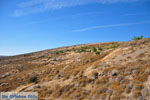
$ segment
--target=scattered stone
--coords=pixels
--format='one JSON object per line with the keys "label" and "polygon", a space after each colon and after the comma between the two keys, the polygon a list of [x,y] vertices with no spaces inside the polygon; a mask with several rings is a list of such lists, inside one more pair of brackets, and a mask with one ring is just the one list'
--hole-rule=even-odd
{"label": "scattered stone", "polygon": [[94,84],[94,79],[89,79],[87,83],[89,83]]}
{"label": "scattered stone", "polygon": [[55,77],[55,79],[60,79],[61,77],[60,73],[59,75],[58,73]]}
{"label": "scattered stone", "polygon": [[126,76],[127,75],[131,75],[132,73],[132,71],[125,71]]}
{"label": "scattered stone", "polygon": [[133,88],[133,84],[129,84],[128,83],[127,88],[132,89]]}
{"label": "scattered stone", "polygon": [[38,84],[33,87],[34,88],[40,88],[42,87]]}
{"label": "scattered stone", "polygon": [[0,84],[0,86],[7,86],[9,84],[7,83],[4,83]]}
{"label": "scattered stone", "polygon": [[126,93],[130,93],[133,87],[133,85],[132,84],[128,84],[126,87]]}
{"label": "scattered stone", "polygon": [[77,77],[82,77],[84,72],[82,71],[80,71],[77,75]]}
{"label": "scattered stone", "polygon": [[117,78],[112,77],[109,78],[109,83],[111,83],[117,80],[115,79]]}
{"label": "scattered stone", "polygon": [[104,74],[105,73],[101,72],[100,71],[99,76],[104,76]]}
{"label": "scattered stone", "polygon": [[133,70],[133,74],[135,74],[135,75],[139,73],[139,71],[137,70]]}
{"label": "scattered stone", "polygon": [[113,76],[117,76],[119,74],[118,70],[113,70],[111,74]]}
{"label": "scattered stone", "polygon": [[113,90],[110,89],[105,92],[108,93],[110,95],[112,95],[113,91]]}
{"label": "scattered stone", "polygon": [[59,58],[53,58],[50,60],[55,61],[59,61],[61,59]]}
{"label": "scattered stone", "polygon": [[10,73],[5,73],[7,74],[2,75],[2,78],[5,78],[11,75]]}
{"label": "scattered stone", "polygon": [[137,100],[144,100],[144,99],[141,95],[140,98],[139,96]]}
{"label": "scattered stone", "polygon": [[101,88],[99,91],[100,94],[105,93],[107,90],[107,88]]}
{"label": "scattered stone", "polygon": [[119,81],[123,80],[123,76],[118,76],[116,79],[116,81],[121,82]]}
{"label": "scattered stone", "polygon": [[98,79],[98,72],[93,72],[92,74],[94,75],[92,75],[94,79]]}
{"label": "scattered stone", "polygon": [[143,88],[141,92],[141,93],[144,98],[150,95],[149,90],[147,88]]}
{"label": "scattered stone", "polygon": [[150,69],[146,70],[146,74],[147,72],[150,76]]}
{"label": "scattered stone", "polygon": [[132,80],[133,79],[133,75],[130,75],[126,76],[126,78]]}

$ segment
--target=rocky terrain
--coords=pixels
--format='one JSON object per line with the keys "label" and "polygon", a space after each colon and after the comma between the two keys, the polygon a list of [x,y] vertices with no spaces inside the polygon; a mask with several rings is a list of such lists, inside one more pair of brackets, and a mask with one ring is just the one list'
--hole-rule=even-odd
{"label": "rocky terrain", "polygon": [[42,51],[26,54],[15,56],[8,57],[4,58],[0,58],[0,91],[13,91],[17,92],[28,91],[33,91],[38,92],[39,96],[39,100],[150,100],[150,40],[148,37],[147,39],[125,42],[118,42],[100,43],[80,45],[59,48]]}
{"label": "rocky terrain", "polygon": [[0,59],[5,58],[8,56],[1,56],[0,54]]}

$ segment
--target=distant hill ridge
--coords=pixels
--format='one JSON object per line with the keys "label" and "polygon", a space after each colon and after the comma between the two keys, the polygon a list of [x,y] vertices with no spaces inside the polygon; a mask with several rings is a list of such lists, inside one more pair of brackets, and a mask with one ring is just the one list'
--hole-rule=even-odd
{"label": "distant hill ridge", "polygon": [[97,43],[87,44],[72,46],[57,48],[46,50],[25,54],[14,56],[2,57],[6,59],[0,59],[0,91],[7,91],[24,92],[35,91],[39,93],[39,99],[42,100],[95,100],[150,100],[150,54],[150,38],[149,38],[125,42],[117,42]]}

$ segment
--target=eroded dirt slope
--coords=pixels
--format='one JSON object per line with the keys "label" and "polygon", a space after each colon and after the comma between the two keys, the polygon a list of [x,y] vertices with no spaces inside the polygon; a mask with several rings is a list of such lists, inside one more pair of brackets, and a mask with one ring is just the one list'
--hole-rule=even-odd
{"label": "eroded dirt slope", "polygon": [[[142,39],[142,40],[126,42],[120,42],[102,43],[90,44],[73,46],[69,47],[59,48],[48,50],[32,53],[10,57],[0,58],[0,91],[14,91],[18,92],[25,91],[35,91],[39,93],[39,98],[42,100],[74,100],[72,99],[79,100],[139,100],[150,100],[150,39]],[[31,78],[37,78],[31,83]]]}

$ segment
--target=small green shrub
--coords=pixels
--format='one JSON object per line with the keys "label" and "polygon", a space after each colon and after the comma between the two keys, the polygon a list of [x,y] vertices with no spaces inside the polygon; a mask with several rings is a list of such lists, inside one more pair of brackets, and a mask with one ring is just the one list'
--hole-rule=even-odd
{"label": "small green shrub", "polygon": [[30,77],[28,82],[31,83],[36,83],[37,81],[37,77],[35,76],[31,76],[33,77]]}
{"label": "small green shrub", "polygon": [[96,51],[95,54],[100,54],[100,51]]}
{"label": "small green shrub", "polygon": [[76,51],[79,53],[84,52],[88,52],[87,48],[88,49],[87,47],[82,47]]}
{"label": "small green shrub", "polygon": [[109,49],[117,48],[119,45],[115,43],[111,44],[108,46],[108,50]]}
{"label": "small green shrub", "polygon": [[95,54],[100,54],[100,50],[101,52],[102,50],[98,48],[98,49],[95,47],[93,47],[92,50]]}
{"label": "small green shrub", "polygon": [[64,53],[64,51],[60,50],[62,51],[57,51],[54,53],[59,54]]}
{"label": "small green shrub", "polygon": [[101,51],[104,49],[100,47],[99,46],[98,50]]}
{"label": "small green shrub", "polygon": [[142,36],[136,36],[131,39],[133,40],[140,40],[144,38],[144,36],[140,35]]}
{"label": "small green shrub", "polygon": [[97,48],[95,47],[93,47],[92,50],[93,52],[97,52]]}
{"label": "small green shrub", "polygon": [[48,59],[53,58],[51,56],[47,56]]}
{"label": "small green shrub", "polygon": [[84,47],[81,47],[81,52],[86,52],[87,50],[86,49],[88,48]]}

